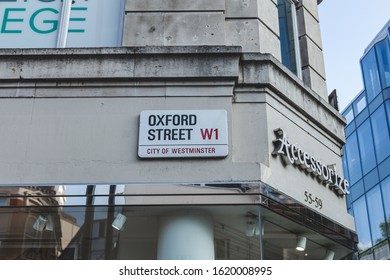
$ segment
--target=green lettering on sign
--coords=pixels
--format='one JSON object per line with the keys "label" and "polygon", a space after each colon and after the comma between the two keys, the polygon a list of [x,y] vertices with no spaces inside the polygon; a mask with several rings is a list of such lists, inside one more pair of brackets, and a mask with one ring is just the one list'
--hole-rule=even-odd
{"label": "green lettering on sign", "polygon": [[[68,29],[68,32],[71,33],[84,33],[85,31],[85,29]],[[71,10],[74,11],[85,11],[88,9],[85,7],[72,7]],[[70,22],[74,21],[78,22],[82,21],[86,21],[86,18],[70,18]]]}
{"label": "green lettering on sign", "polygon": [[46,24],[49,24],[50,27],[47,29],[46,30],[38,29],[35,22],[35,18],[41,13],[46,11],[50,12],[54,14],[58,14],[59,12],[56,10],[52,8],[45,8],[38,10],[32,14],[32,15],[29,22],[30,24],[31,29],[37,33],[44,34],[50,33],[58,29],[58,20],[43,20],[42,22]]}
{"label": "green lettering on sign", "polygon": [[7,23],[12,22],[23,22],[23,19],[19,18],[9,18],[10,11],[11,12],[22,12],[27,10],[24,8],[6,8],[4,14],[3,22],[2,25],[0,34],[1,33],[22,33],[22,30],[7,30]]}

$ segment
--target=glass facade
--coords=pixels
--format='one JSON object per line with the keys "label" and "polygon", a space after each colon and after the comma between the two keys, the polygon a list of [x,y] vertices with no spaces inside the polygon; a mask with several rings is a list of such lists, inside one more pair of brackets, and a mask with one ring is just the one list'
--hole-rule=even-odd
{"label": "glass facade", "polygon": [[[78,185],[56,186],[1,186],[2,191],[1,198],[4,203],[0,206],[0,259],[44,259],[77,260],[81,259],[94,260],[105,259],[126,260],[191,259],[245,260],[267,259],[272,260],[286,260],[323,259],[330,248],[335,254],[335,259],[351,259],[356,240],[356,235],[337,224],[319,215],[288,197],[261,183],[233,183],[231,184],[177,184],[147,185],[148,193],[142,193],[145,189],[145,185]],[[296,249],[298,234],[307,236],[306,249],[303,253]]]}
{"label": "glass facade", "polygon": [[385,88],[390,86],[390,53],[389,42],[388,40],[384,40],[380,42],[375,46],[375,47],[377,54],[378,63],[380,78],[381,78],[382,88]]}
{"label": "glass facade", "polygon": [[378,66],[376,56],[375,49],[372,49],[362,60],[361,64],[362,66],[363,78],[366,91],[367,95],[368,102],[372,101],[375,97],[379,94],[381,87],[379,76]]}
{"label": "glass facade", "polygon": [[375,149],[379,164],[381,162],[390,155],[390,150],[388,145],[390,142],[388,123],[387,123],[385,110],[383,104],[371,115],[371,119],[373,131],[373,136],[375,145]]}
{"label": "glass facade", "polygon": [[356,220],[356,229],[358,233],[359,241],[359,245],[358,243],[359,250],[365,250],[371,247],[372,246],[369,229],[369,222],[368,217],[366,200],[364,196],[356,200],[353,205],[353,213]]}
{"label": "glass facade", "polygon": [[390,259],[389,235],[390,225],[390,148],[390,96],[388,92],[390,84],[390,41],[388,33],[389,24],[387,25],[385,38],[381,35],[379,40],[375,41],[361,60],[361,65],[365,90],[361,92],[343,112],[347,122],[345,152],[343,158],[343,167],[345,176],[349,179],[351,192],[347,200],[347,205],[350,212],[354,216],[359,242],[358,246],[360,259]]}
{"label": "glass facade", "polygon": [[362,169],[364,175],[368,173],[370,171],[375,167],[376,163],[374,148],[374,143],[372,138],[371,129],[371,125],[369,120],[366,120],[357,130],[358,139],[359,145],[358,150],[362,152],[360,153],[361,157]]}
{"label": "glass facade", "polygon": [[359,150],[357,137],[355,132],[347,138],[347,143],[345,147],[345,149],[347,157],[347,162],[348,172],[350,180],[350,184],[354,184],[355,183],[360,179],[362,175],[361,168],[361,164],[360,155],[358,152]]}

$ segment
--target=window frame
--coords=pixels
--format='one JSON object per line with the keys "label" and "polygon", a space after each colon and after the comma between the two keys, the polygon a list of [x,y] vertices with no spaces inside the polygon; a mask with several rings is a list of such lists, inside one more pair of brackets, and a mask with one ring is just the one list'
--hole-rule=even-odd
{"label": "window frame", "polygon": [[[299,41],[296,7],[297,2],[293,0],[278,0],[278,13],[279,28],[280,42],[281,56],[282,64],[288,68],[294,73],[302,80],[302,68],[300,48]],[[291,29],[286,32],[282,32],[281,21],[284,17],[281,17],[280,8],[279,8],[282,4],[282,1],[284,6],[290,5],[288,6],[291,11],[290,15],[287,8],[284,8],[284,12],[286,13],[285,20],[287,24],[287,29]],[[295,68],[294,70],[291,61],[291,42],[293,42],[294,60]],[[284,60],[283,62],[284,53],[287,53],[289,57],[289,66]],[[288,52],[284,52],[284,44],[282,44],[283,41],[287,41],[288,46]],[[287,40],[283,40],[282,36],[287,33],[288,38],[284,38]],[[290,38],[290,31],[293,38]]]}
{"label": "window frame", "polygon": [[381,81],[378,64],[377,56],[375,46],[361,59],[361,67],[363,79],[364,87],[366,92],[367,100],[368,104],[374,100],[376,96],[378,96],[382,90],[382,86]]}

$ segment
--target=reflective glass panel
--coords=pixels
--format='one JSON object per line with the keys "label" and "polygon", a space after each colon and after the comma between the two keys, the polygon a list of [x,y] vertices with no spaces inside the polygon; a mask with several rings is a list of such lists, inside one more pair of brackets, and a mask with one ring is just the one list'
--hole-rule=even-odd
{"label": "reflective glass panel", "polygon": [[347,125],[354,119],[354,115],[352,107],[351,107],[347,109],[344,114],[343,114],[346,119]]}
{"label": "reflective glass panel", "polygon": [[[263,185],[264,189],[270,197],[279,194],[265,206],[260,208],[258,204],[252,204],[259,199],[260,183],[210,184],[139,184],[117,185],[25,186],[0,186],[2,193],[1,199],[6,198],[9,203],[0,207],[0,259],[47,260],[77,260],[81,259],[94,260],[119,259],[134,260],[183,259],[251,260],[261,258],[260,248],[263,248],[263,259],[323,259],[329,246],[334,251],[334,259],[349,258],[352,249],[350,240],[343,244],[350,244],[346,246],[339,244],[347,236],[341,232],[328,232],[328,226],[332,227],[332,222],[319,215],[311,215],[311,220],[304,225],[299,221],[311,211]],[[307,237],[305,252],[296,249],[298,239],[297,232]],[[320,222],[326,223],[326,236],[318,232]],[[226,206],[226,195],[236,202]],[[233,198],[240,193],[238,201]],[[121,202],[116,202],[120,196]],[[259,246],[262,239],[263,246]],[[313,228],[307,227],[314,224]]]}
{"label": "reflective glass panel", "polygon": [[390,55],[389,42],[387,37],[386,39],[376,44],[376,48],[378,59],[379,72],[380,74],[382,84],[382,88],[385,88],[390,86]]}
{"label": "reflective glass panel", "polygon": [[347,139],[345,147],[347,158],[347,163],[349,176],[351,185],[358,181],[362,176],[360,157],[358,143],[356,132],[352,133]]}
{"label": "reflective glass panel", "polygon": [[368,118],[357,130],[358,139],[359,143],[359,147],[361,159],[363,174],[366,174],[376,166],[376,162],[375,153],[372,135],[370,120]]}
{"label": "reflective glass panel", "polygon": [[387,227],[385,219],[381,193],[379,184],[377,186],[370,190],[367,194],[367,203],[369,216],[371,233],[372,239],[373,244],[376,244],[387,238]]}
{"label": "reflective glass panel", "polygon": [[279,23],[280,41],[281,47],[282,63],[294,73],[298,76],[300,71],[299,62],[299,51],[297,43],[297,35],[296,16],[295,5],[292,1],[288,0],[278,0],[278,9]]}
{"label": "reflective glass panel", "polygon": [[386,110],[387,119],[389,126],[390,124],[390,100],[386,100],[385,102]]}
{"label": "reflective glass panel", "polygon": [[[70,207],[58,208],[39,207],[29,208],[22,207],[0,208],[2,245],[0,249],[0,259],[60,259],[64,260],[81,259],[89,259],[93,260],[108,259],[144,260],[167,259],[259,259],[259,234],[257,218],[258,206],[238,206],[153,206],[149,207],[139,206],[95,206],[91,208],[74,206]],[[286,232],[285,239],[289,238],[290,234]],[[248,213],[252,213],[254,217],[247,217]],[[280,254],[279,259],[284,255]]]}
{"label": "reflective glass panel", "polygon": [[356,115],[360,113],[366,106],[367,105],[366,100],[366,98],[364,94],[363,93],[359,99],[355,101],[356,107]]}
{"label": "reflective glass panel", "polygon": [[383,198],[384,205],[388,228],[388,237],[390,237],[390,196],[390,177],[387,177],[386,179],[381,182],[381,183]]}
{"label": "reflective glass panel", "polygon": [[342,163],[344,178],[348,180],[349,181],[350,181],[349,176],[347,162],[346,156],[345,154],[342,158]]}
{"label": "reflective glass panel", "polygon": [[376,153],[378,164],[382,161],[388,156],[390,155],[390,141],[389,132],[385,110],[383,104],[371,115],[371,119],[373,134]]}
{"label": "reflective glass panel", "polygon": [[362,60],[361,62],[363,75],[364,84],[367,95],[368,101],[369,102],[373,100],[375,96],[377,96],[381,90],[378,69],[376,60],[375,49],[373,48]]}
{"label": "reflective glass panel", "polygon": [[364,187],[363,180],[360,180],[359,182],[353,185],[350,189],[350,196],[352,201],[354,201],[363,195],[364,195],[365,191]]}
{"label": "reflective glass panel", "polygon": [[372,247],[372,245],[370,233],[370,229],[367,212],[367,208],[365,196],[364,196],[359,199],[353,203],[353,211],[355,220],[355,224],[357,232],[359,239],[358,249],[362,251],[363,251],[371,247]]}

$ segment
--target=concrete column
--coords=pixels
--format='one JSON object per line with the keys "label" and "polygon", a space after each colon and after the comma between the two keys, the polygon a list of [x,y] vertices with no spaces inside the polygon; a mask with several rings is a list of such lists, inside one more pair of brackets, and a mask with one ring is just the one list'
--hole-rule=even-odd
{"label": "concrete column", "polygon": [[214,246],[213,223],[211,215],[202,211],[195,210],[183,213],[173,213],[161,218],[160,223],[160,227],[158,243],[157,259],[162,260],[189,259],[188,260],[214,260]]}
{"label": "concrete column", "polygon": [[278,18],[278,13],[276,0],[243,0],[239,1],[235,0],[226,0],[226,20],[225,24],[226,42],[227,45],[235,45],[242,46],[244,52],[252,52],[269,53],[279,60],[281,60]]}
{"label": "concrete column", "polygon": [[317,1],[309,0],[299,0],[299,4],[297,6],[297,15],[302,63],[302,77],[305,84],[311,88],[324,99],[327,101],[328,97],[327,88],[325,80],[326,79],[324,61],[322,49],[322,42],[319,22],[318,7]]}

